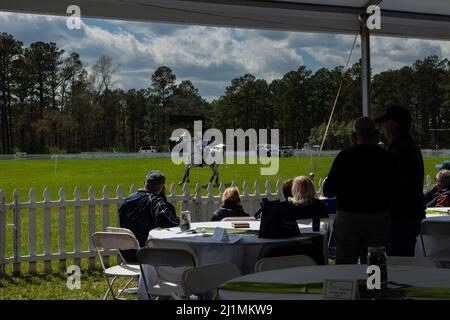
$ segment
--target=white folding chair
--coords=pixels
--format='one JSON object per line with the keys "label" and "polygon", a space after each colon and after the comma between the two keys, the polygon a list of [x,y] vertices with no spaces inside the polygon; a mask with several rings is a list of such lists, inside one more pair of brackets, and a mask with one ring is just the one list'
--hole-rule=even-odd
{"label": "white folding chair", "polygon": [[118,227],[106,227],[105,230],[107,232],[125,233],[126,233],[130,234],[134,236],[134,234],[130,229]]}
{"label": "white folding chair", "polygon": [[440,267],[439,263],[426,257],[414,257],[394,256],[388,256],[387,259],[387,264],[390,265],[411,266],[415,266],[426,267],[435,268]]}
{"label": "white folding chair", "polygon": [[450,223],[443,223],[438,220],[436,220],[432,219],[426,219],[421,222],[420,231],[420,238],[424,255],[424,256],[439,262],[443,266],[450,264],[450,250],[444,250],[436,252],[432,254],[427,254],[424,242],[423,236],[431,236],[450,237]]}
{"label": "white folding chair", "polygon": [[[171,282],[162,280],[158,268],[161,267],[166,267],[177,268],[184,267],[191,268],[196,266],[196,260],[192,253],[186,250],[177,248],[143,248],[137,251],[137,258],[140,266],[142,277],[147,295],[150,301],[154,297],[165,297],[184,296],[183,289],[180,283]],[[152,286],[148,283],[143,265],[149,265],[154,267],[158,278],[158,283]]]}
{"label": "white folding chair", "polygon": [[[109,232],[97,232],[92,235],[92,240],[103,269],[103,274],[108,284],[108,288],[102,300],[106,300],[110,292],[114,300],[118,299],[125,290],[135,278],[137,282],[140,273],[139,265],[129,264],[123,262],[119,265],[107,268],[105,266],[103,259],[102,252],[113,250],[116,250],[123,261],[125,261],[119,250],[139,250],[139,244],[134,235],[131,235],[127,233]],[[114,291],[113,286],[115,282],[120,277],[125,277],[130,278],[122,289],[118,291],[117,296]]]}
{"label": "white folding chair", "polygon": [[244,217],[227,217],[222,219],[221,221],[254,221],[258,220],[256,218],[252,216],[248,217],[246,216],[242,216]]}
{"label": "white folding chair", "polygon": [[214,292],[221,284],[238,277],[242,275],[237,266],[232,263],[224,262],[220,263],[202,266],[197,267],[184,271],[182,277],[182,285],[185,296],[189,299],[193,294],[202,300],[210,300],[212,297]]}
{"label": "white folding chair", "polygon": [[314,266],[318,264],[314,261],[311,257],[304,255],[294,255],[290,256],[283,256],[279,257],[263,258],[257,261],[255,265],[255,272],[260,272],[281,269],[296,267],[305,266]]}

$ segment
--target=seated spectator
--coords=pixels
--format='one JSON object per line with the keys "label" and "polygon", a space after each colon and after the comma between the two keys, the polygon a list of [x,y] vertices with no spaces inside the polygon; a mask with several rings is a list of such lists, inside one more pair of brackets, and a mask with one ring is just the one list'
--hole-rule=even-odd
{"label": "seated spectator", "polygon": [[249,215],[245,212],[240,204],[241,200],[238,188],[234,187],[228,187],[224,192],[221,199],[222,206],[215,211],[210,221],[220,221],[224,218],[231,217],[248,217]]}
{"label": "seated spectator", "polygon": [[450,170],[443,169],[439,171],[436,177],[436,185],[433,189],[426,193],[424,197],[426,206],[429,207],[450,207]]}
{"label": "seated spectator", "polygon": [[326,208],[323,204],[317,197],[312,180],[306,176],[299,176],[293,180],[291,192],[292,196],[287,199],[291,204],[295,206],[295,211],[297,214],[297,219],[327,218],[328,214]]}
{"label": "seated spectator", "polygon": [[292,197],[292,188],[293,180],[295,179],[290,178],[292,179],[285,180],[282,185],[282,192],[286,201],[290,197]]}
{"label": "seated spectator", "polygon": [[[180,222],[176,214],[176,210],[172,204],[168,202],[165,196],[165,177],[160,171],[151,171],[146,176],[144,184],[144,188],[127,197],[119,209],[119,213],[120,227],[127,228],[133,232],[141,247],[145,246],[150,230],[159,227],[166,228],[178,226]],[[136,250],[121,251],[123,256],[127,262],[132,262],[136,261]]]}

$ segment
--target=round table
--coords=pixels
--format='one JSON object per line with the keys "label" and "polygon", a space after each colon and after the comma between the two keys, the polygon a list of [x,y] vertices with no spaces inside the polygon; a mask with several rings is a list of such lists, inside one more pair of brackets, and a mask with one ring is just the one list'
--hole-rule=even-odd
{"label": "round table", "polygon": [[[263,272],[246,275],[232,280],[230,282],[238,281],[261,282],[291,284],[321,283],[325,279],[343,279],[348,280],[367,279],[366,269],[368,265],[325,265],[319,266],[300,267]],[[424,287],[441,287],[450,288],[450,269],[436,268],[430,268],[407,266],[388,266],[388,280],[403,284]],[[219,289],[219,298],[223,300],[316,300],[324,298],[319,294],[308,294],[253,292],[235,291]]]}
{"label": "round table", "polygon": [[[437,252],[442,251],[450,251],[450,236],[432,236],[424,235],[423,240],[427,255],[431,255]],[[450,224],[450,216],[444,213],[442,214],[427,214],[425,220],[421,222],[423,223],[431,222],[435,223]],[[424,256],[424,253],[421,241],[419,236],[417,239],[415,249],[415,256]],[[446,210],[450,209],[450,208],[445,208]],[[432,208],[436,210],[438,208]]]}
{"label": "round table", "polygon": [[[225,242],[219,241],[214,239],[211,233],[206,235],[198,234],[181,233],[179,226],[167,229],[154,229],[150,231],[148,239],[157,241],[155,246],[168,247],[180,247],[189,249],[195,256],[199,266],[222,262],[230,262],[235,264],[243,274],[253,273],[255,264],[260,257],[261,252],[265,246],[275,244],[287,244],[295,242],[310,241],[312,236],[310,235],[302,235],[298,237],[281,239],[269,239],[259,238],[256,233],[252,235],[242,234],[229,234],[230,242]],[[161,278],[175,282],[181,281],[181,274],[184,268],[162,268],[158,268]],[[233,229],[232,221],[221,221],[219,222],[207,222],[191,223],[191,229],[215,228],[219,227],[227,229]],[[153,267],[149,266],[143,266],[146,277],[149,284],[155,284],[157,281],[157,276]],[[313,233],[310,225],[298,224],[302,233],[312,233],[323,236],[328,233],[324,230]],[[259,230],[260,221],[248,221],[250,227],[241,230]],[[140,277],[139,290],[139,298],[145,299],[145,293],[142,277]],[[323,238],[324,254],[327,254],[327,239]]]}

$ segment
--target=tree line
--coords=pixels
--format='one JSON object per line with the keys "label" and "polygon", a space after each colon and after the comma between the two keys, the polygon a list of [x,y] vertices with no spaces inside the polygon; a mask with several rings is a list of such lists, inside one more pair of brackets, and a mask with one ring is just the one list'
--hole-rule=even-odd
{"label": "tree line", "polygon": [[[352,120],[361,115],[361,92],[360,63],[355,63],[346,72],[341,65],[332,69],[321,68],[314,72],[302,66],[270,82],[248,74],[232,80],[221,97],[211,102],[205,100],[190,80],[177,81],[176,76],[168,66],[160,66],[149,77],[149,88],[123,90],[117,87],[115,80],[120,67],[108,56],[102,55],[93,66],[88,67],[77,52],[66,52],[54,43],[36,42],[26,47],[10,34],[0,32],[0,153],[24,152],[31,153],[101,151],[137,151],[141,145],[154,145],[162,150],[167,148],[169,138],[173,129],[180,127],[192,128],[193,123],[170,120],[197,117],[205,120],[204,127],[213,127],[223,130],[230,128],[280,129],[280,144],[302,147],[305,142],[316,144],[320,143],[341,79],[345,78],[325,147],[329,149],[338,149],[348,146]],[[413,134],[422,147],[450,147],[450,119],[450,78],[449,61],[435,56],[429,56],[409,66],[382,72],[372,77],[372,109],[374,115],[381,114],[391,103],[399,103],[410,109],[413,117]]]}

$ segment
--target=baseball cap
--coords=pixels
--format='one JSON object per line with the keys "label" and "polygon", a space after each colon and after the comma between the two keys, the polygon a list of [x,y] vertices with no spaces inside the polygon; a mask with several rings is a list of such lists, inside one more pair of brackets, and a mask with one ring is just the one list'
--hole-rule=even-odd
{"label": "baseball cap", "polygon": [[411,115],[408,110],[400,106],[396,105],[389,107],[384,114],[374,120],[377,123],[382,123],[389,120],[410,125],[412,120]]}
{"label": "baseball cap", "polygon": [[441,164],[436,165],[436,169],[440,170],[445,169],[450,170],[450,161],[448,160],[446,160]]}
{"label": "baseball cap", "polygon": [[164,184],[165,184],[165,176],[161,172],[156,170],[157,171],[151,171],[147,173],[146,178],[147,183],[149,186],[153,186],[158,187]]}

